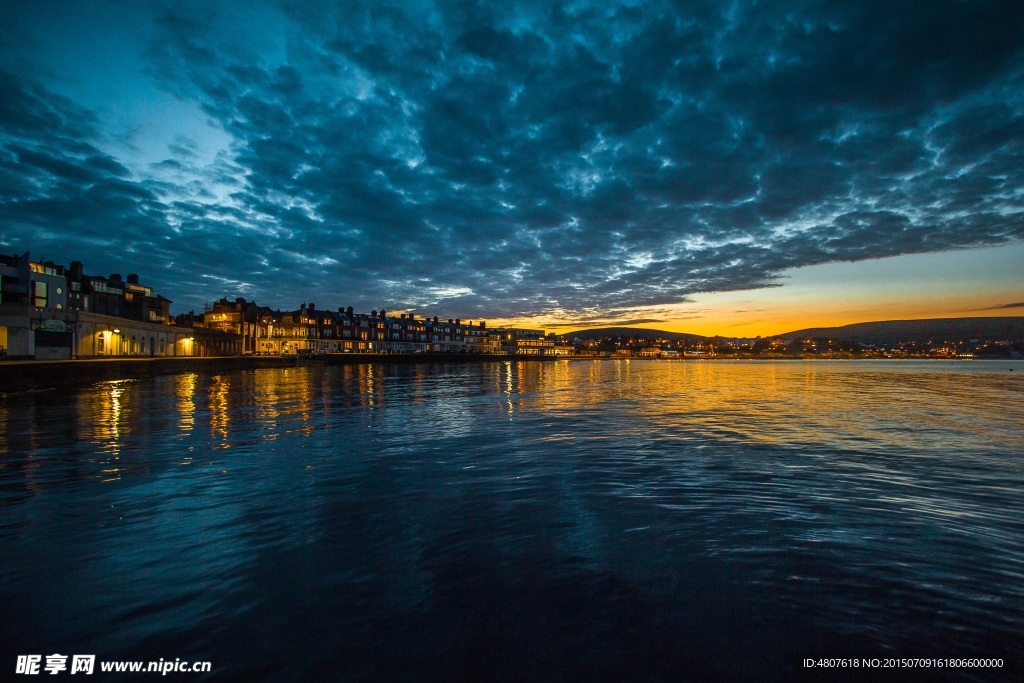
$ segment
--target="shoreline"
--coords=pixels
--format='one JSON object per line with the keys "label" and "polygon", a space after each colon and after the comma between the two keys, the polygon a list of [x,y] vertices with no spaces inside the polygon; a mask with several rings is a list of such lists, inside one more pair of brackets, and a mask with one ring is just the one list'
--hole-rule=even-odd
{"label": "shoreline", "polygon": [[729,356],[672,358],[573,356],[521,356],[437,353],[433,354],[336,354],[312,356],[239,356],[83,359],[54,361],[44,360],[22,360],[0,361],[0,395],[87,385],[102,382],[195,372],[208,375],[252,369],[301,367],[315,365],[471,363],[504,362],[611,361],[714,362],[729,361],[771,362],[834,361],[848,362],[871,361],[987,362],[996,361],[1021,361],[1013,358],[977,358],[971,359],[914,357],[908,358],[844,357],[775,357]]}

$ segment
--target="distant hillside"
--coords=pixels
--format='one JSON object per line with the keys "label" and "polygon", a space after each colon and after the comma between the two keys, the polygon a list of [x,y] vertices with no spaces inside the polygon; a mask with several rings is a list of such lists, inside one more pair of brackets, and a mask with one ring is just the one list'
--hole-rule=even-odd
{"label": "distant hillside", "polygon": [[810,328],[777,335],[781,338],[807,338],[820,337],[880,344],[889,344],[905,341],[931,341],[970,339],[1024,341],[1024,316],[1009,317],[986,317],[883,321],[852,324],[839,327]]}
{"label": "distant hillside", "polygon": [[702,340],[707,338],[699,335],[666,331],[662,330],[627,327],[607,327],[581,330],[559,335],[565,338],[572,339],[576,338],[590,340],[611,337],[627,337],[653,339],[657,338],[673,340]]}

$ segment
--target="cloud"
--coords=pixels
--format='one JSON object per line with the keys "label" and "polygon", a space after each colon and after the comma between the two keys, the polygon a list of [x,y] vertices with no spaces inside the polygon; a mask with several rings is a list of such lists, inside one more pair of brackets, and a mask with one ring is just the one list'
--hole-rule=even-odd
{"label": "cloud", "polygon": [[1024,302],[1014,302],[1003,304],[997,305],[975,310],[1000,310],[1007,309],[1024,308]]}
{"label": "cloud", "polygon": [[0,244],[53,251],[59,245],[73,257],[119,269],[133,259],[172,298],[191,307],[234,291],[198,293],[186,285],[198,271],[227,287],[240,282],[258,301],[287,307],[300,300],[477,318],[533,314],[572,320],[600,318],[612,310],[679,303],[696,293],[779,286],[785,268],[1004,243],[1024,238],[1024,7],[1016,3],[860,3],[851,6],[814,3],[634,3],[561,6],[529,1],[501,11],[486,2],[376,2],[255,4],[241,16],[226,5],[153,4],[144,67],[151,91],[194,103],[231,142],[209,162],[199,139],[176,138],[163,160],[139,171],[103,144],[104,120],[46,83],[5,71],[0,116]]}

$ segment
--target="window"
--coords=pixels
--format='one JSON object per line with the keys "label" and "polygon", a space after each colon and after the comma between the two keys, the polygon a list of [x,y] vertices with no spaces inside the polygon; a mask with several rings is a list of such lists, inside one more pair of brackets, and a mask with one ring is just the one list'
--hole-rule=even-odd
{"label": "window", "polygon": [[43,274],[58,276],[56,275],[61,275],[54,266],[45,266],[41,264],[34,263],[30,263],[30,271]]}
{"label": "window", "polygon": [[33,306],[40,307],[46,307],[48,299],[48,283],[40,281],[35,281],[33,284]]}

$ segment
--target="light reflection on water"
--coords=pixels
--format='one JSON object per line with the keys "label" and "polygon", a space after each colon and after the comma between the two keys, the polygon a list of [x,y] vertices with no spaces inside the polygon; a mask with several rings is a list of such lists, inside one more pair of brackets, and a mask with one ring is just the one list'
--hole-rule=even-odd
{"label": "light reflection on water", "polygon": [[448,680],[678,679],[681,670],[700,677],[790,678],[806,656],[999,656],[1020,662],[1024,632],[1024,367],[1021,363],[563,361],[551,363],[307,367],[103,383],[77,392],[10,395],[0,401],[0,548],[7,659],[23,653],[92,652],[109,659],[210,659],[221,678],[421,680],[425,671]]}

